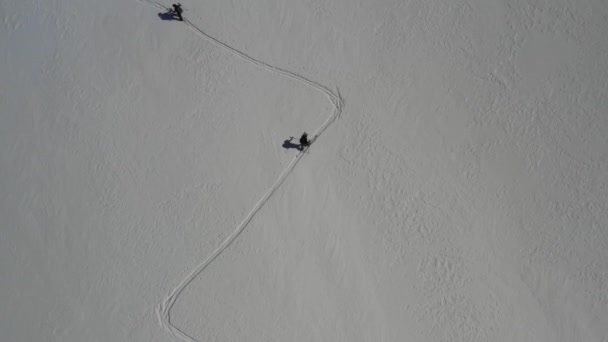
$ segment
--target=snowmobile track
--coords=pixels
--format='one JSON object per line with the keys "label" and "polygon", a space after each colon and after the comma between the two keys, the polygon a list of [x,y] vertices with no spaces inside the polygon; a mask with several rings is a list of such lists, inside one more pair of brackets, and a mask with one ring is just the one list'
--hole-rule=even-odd
{"label": "snowmobile track", "polygon": [[[305,148],[296,155],[290,163],[282,172],[277,179],[257,202],[252,209],[242,221],[226,239],[206,258],[194,269],[174,288],[170,292],[157,307],[156,311],[158,319],[162,327],[176,337],[189,342],[198,342],[197,340],[171,323],[171,310],[184,289],[232,243],[244,230],[252,219],[274,193],[293,170],[309,148]],[[344,102],[337,88],[335,94],[329,88],[295,73],[274,66],[256,59],[226,44],[207,34],[184,17],[183,23],[204,39],[225,50],[245,61],[265,70],[307,85],[323,93],[334,106],[333,111],[313,135],[311,143],[315,141],[341,114]],[[147,0],[137,0],[163,10],[171,10],[158,3]]]}

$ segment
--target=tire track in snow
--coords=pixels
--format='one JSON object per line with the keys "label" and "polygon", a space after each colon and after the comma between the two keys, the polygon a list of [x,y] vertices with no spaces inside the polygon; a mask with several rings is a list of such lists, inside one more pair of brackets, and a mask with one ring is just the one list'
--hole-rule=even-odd
{"label": "tire track in snow", "polygon": [[[171,317],[170,313],[178,298],[188,285],[228,247],[243,231],[252,219],[274,193],[293,170],[308,148],[297,154],[272,185],[258,201],[247,215],[228,237],[205,259],[182,280],[163,300],[156,308],[157,317],[162,327],[176,337],[189,342],[199,342],[191,336],[171,323]],[[197,34],[206,40],[240,58],[265,70],[307,85],[323,93],[334,106],[333,111],[313,135],[311,144],[340,116],[343,106],[343,100],[338,89],[334,92],[322,85],[297,74],[261,61],[254,58],[212,37],[184,18],[184,23]],[[137,0],[165,11],[171,10],[162,5],[148,0]]]}

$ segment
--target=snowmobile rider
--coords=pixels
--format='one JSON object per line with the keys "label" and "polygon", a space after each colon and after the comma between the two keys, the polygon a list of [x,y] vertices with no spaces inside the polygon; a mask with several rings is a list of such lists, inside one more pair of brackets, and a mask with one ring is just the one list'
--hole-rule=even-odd
{"label": "snowmobile rider", "polygon": [[305,147],[310,145],[310,141],[308,139],[308,134],[305,132],[304,132],[300,139],[300,147],[301,151]]}
{"label": "snowmobile rider", "polygon": [[178,19],[181,21],[183,21],[182,14],[183,11],[181,7],[181,3],[176,3],[178,4],[173,4],[173,11],[176,16],[177,14]]}

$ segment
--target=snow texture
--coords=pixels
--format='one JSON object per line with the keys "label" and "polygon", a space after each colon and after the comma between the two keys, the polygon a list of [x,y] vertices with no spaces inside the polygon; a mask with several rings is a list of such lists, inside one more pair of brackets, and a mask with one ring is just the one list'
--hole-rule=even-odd
{"label": "snow texture", "polygon": [[[608,341],[608,49],[608,3],[600,0],[539,0],[324,1],[182,2],[184,22],[177,21],[168,9],[172,5],[148,0],[64,1],[0,0],[0,334],[2,341],[342,341]],[[302,131],[310,132],[314,144],[302,153],[295,147]]]}

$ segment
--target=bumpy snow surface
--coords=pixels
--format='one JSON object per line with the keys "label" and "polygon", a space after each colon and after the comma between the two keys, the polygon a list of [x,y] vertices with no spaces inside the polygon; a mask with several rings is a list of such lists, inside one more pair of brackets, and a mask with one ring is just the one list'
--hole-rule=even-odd
{"label": "bumpy snow surface", "polygon": [[[608,2],[601,0],[432,0],[182,1],[186,21],[176,21],[165,4],[146,0],[0,0],[0,340],[16,342],[49,341],[554,341],[608,341]],[[304,130],[315,140],[308,150],[298,151],[298,139]]]}

